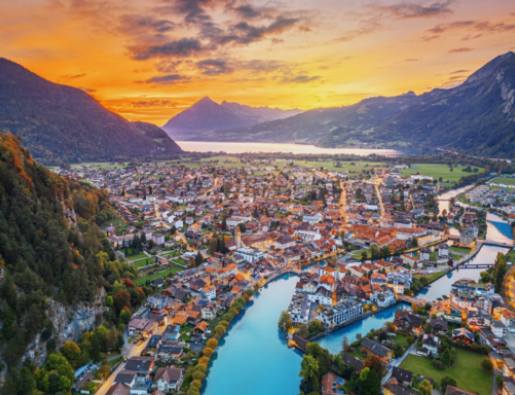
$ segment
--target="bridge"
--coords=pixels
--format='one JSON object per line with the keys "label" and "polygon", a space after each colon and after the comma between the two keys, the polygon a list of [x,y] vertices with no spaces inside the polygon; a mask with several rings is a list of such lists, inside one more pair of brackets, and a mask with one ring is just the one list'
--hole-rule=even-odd
{"label": "bridge", "polygon": [[508,248],[513,248],[513,243],[507,243],[489,240],[480,240],[479,242],[478,240],[478,245],[482,246],[483,245],[493,246],[497,247]]}
{"label": "bridge", "polygon": [[476,263],[474,264],[470,263],[466,263],[461,265],[460,264],[459,269],[465,268],[463,269],[479,269],[483,268],[487,269],[493,267],[493,264],[487,263]]}
{"label": "bridge", "polygon": [[398,301],[400,301],[408,303],[414,305],[423,306],[427,304],[429,302],[424,299],[418,298],[417,298],[406,295],[398,295],[397,297]]}

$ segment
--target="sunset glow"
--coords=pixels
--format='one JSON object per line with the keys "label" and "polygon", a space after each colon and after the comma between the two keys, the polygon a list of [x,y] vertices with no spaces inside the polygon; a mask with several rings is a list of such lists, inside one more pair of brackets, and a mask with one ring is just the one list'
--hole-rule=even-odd
{"label": "sunset glow", "polygon": [[307,109],[349,104],[370,96],[399,94],[411,90],[419,93],[438,87],[452,86],[464,80],[471,72],[497,55],[515,49],[515,5],[513,0],[484,2],[475,0],[447,1],[383,1],[303,0],[281,1],[195,0],[188,1],[142,0],[22,0],[18,1],[0,1],[0,55],[19,63],[49,80],[84,89],[105,105],[126,118],[163,124],[170,117],[204,96],[252,105]]}

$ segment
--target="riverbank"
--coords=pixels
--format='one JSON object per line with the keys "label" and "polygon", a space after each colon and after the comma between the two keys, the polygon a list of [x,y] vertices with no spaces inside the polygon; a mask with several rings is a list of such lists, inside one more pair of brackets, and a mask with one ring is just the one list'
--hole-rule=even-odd
{"label": "riverbank", "polygon": [[284,337],[280,335],[277,324],[281,312],[286,309],[296,284],[297,276],[286,274],[266,284],[253,300],[252,305],[248,306],[241,318],[235,321],[228,333],[220,342],[217,353],[213,358],[210,372],[207,378],[203,394],[208,395],[241,395],[243,388],[246,395],[257,395],[268,394],[272,395],[297,394],[300,383],[300,378],[298,374],[300,370],[301,356],[293,350],[287,347]]}

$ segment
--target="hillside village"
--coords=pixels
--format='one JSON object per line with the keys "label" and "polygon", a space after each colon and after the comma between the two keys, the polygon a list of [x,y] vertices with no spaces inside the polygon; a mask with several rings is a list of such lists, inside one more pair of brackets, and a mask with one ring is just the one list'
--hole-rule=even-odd
{"label": "hillside village", "polygon": [[[118,254],[138,268],[140,284],[154,289],[154,293],[130,319],[127,326],[128,360],[117,367],[97,393],[104,394],[188,393],[200,390],[211,355],[233,319],[257,290],[275,278],[292,272],[300,275],[288,312],[294,332],[289,335],[291,344],[303,348],[309,338],[343,326],[398,303],[410,303],[421,309],[416,293],[426,285],[458,266],[476,253],[486,232],[485,211],[455,201],[440,211],[436,197],[441,191],[440,181],[429,176],[405,174],[405,165],[364,167],[360,172],[300,166],[293,161],[278,164],[271,160],[248,160],[240,166],[229,161],[225,164],[202,162],[197,166],[181,166],[174,163],[158,162],[102,168],[85,166],[61,172],[67,176],[83,179],[110,192],[112,201],[123,220],[117,220],[105,229]],[[468,338],[476,344],[476,339],[466,327],[480,328],[479,342],[495,349],[497,366],[510,366],[510,360],[499,346],[505,333],[515,333],[515,314],[510,310],[500,308],[492,286],[463,281],[454,285],[452,294],[430,307],[443,323],[466,324],[453,329],[451,339]],[[438,339],[431,334],[422,336],[427,317],[418,318],[417,332],[413,333],[430,352],[438,352]],[[86,391],[94,372],[94,366],[79,373],[76,385]],[[411,332],[412,312],[403,317],[399,311],[395,324]],[[377,346],[378,352],[372,352],[388,366],[392,352]],[[394,374],[384,389],[399,387]],[[512,203],[508,216],[513,219],[514,207]]]}

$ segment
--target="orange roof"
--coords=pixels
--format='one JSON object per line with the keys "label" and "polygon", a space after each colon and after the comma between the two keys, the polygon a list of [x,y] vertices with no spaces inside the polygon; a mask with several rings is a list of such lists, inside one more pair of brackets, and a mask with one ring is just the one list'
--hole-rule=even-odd
{"label": "orange roof", "polygon": [[330,275],[323,275],[320,277],[320,281],[326,283],[330,285],[334,285],[335,281],[335,279]]}
{"label": "orange roof", "polygon": [[195,329],[199,329],[200,330],[203,332],[205,332],[208,327],[208,323],[206,321],[202,321],[196,325]]}
{"label": "orange roof", "polygon": [[171,323],[174,325],[183,325],[185,324],[187,320],[187,316],[185,312],[179,312],[172,318]]}

